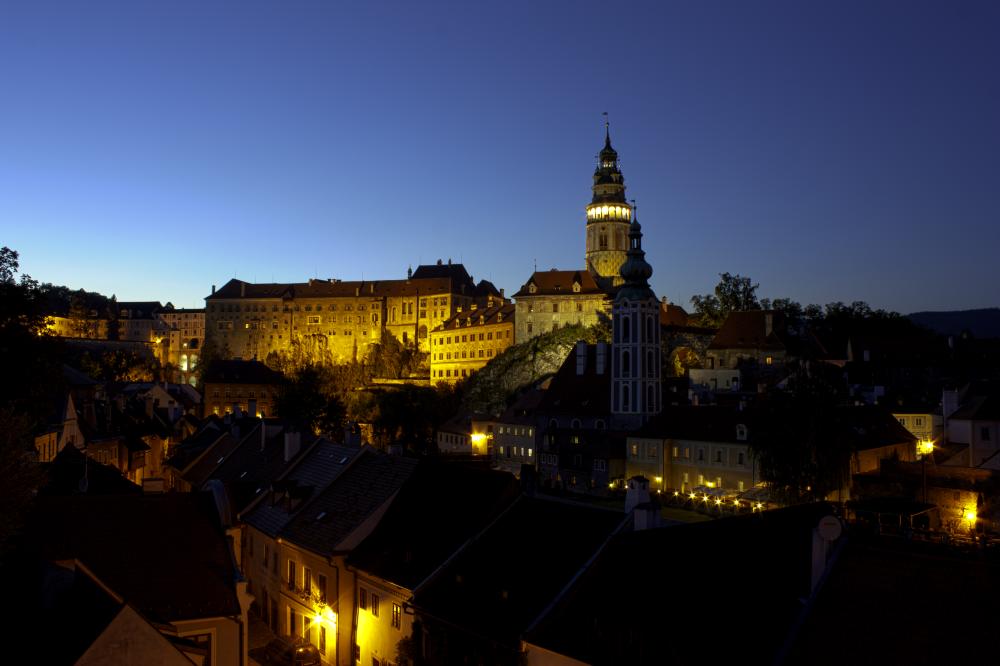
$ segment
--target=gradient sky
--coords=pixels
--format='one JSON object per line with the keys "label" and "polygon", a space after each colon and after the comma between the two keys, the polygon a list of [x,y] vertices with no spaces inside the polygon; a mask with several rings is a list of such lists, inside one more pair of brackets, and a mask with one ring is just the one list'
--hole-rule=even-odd
{"label": "gradient sky", "polygon": [[602,112],[607,110],[630,196],[637,200],[656,292],[688,307],[690,295],[711,291],[723,270],[753,276],[763,296],[789,296],[805,303],[861,300],[902,312],[1000,305],[1000,2],[581,2],[247,2],[24,2],[0,4],[0,242],[21,252],[22,269],[41,280],[116,295],[121,300],[159,300],[198,308],[212,287],[234,277],[259,282],[404,277],[407,266],[450,258],[512,293],[538,268],[583,268],[585,215],[595,158],[603,142]]}

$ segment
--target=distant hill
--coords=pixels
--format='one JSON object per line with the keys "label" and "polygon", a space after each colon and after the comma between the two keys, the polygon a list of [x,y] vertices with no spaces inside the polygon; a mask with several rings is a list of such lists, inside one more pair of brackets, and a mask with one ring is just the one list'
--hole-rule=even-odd
{"label": "distant hill", "polygon": [[975,338],[1000,338],[1000,308],[989,308],[972,310],[931,312],[918,312],[907,315],[910,320],[919,325],[923,326],[943,335],[958,335],[966,330],[970,331]]}

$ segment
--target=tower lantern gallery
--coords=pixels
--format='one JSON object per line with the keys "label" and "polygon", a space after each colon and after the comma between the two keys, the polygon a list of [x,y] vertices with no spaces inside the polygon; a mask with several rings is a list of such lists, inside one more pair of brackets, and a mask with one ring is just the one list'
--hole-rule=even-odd
{"label": "tower lantern gallery", "polygon": [[619,272],[626,259],[631,211],[625,197],[625,186],[618,159],[618,155],[611,144],[609,126],[605,122],[606,136],[605,144],[598,157],[598,162],[593,176],[592,201],[586,208],[587,223],[586,230],[586,267],[598,282],[607,286],[619,286],[623,281]]}

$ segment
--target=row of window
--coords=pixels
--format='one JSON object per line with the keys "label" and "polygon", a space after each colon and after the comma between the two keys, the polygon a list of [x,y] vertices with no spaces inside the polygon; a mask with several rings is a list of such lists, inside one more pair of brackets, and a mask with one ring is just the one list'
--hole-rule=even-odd
{"label": "row of window", "polygon": [[442,370],[433,370],[432,375],[437,378],[468,377],[470,371],[466,369],[460,369],[462,370],[455,369],[454,371],[450,369]]}
{"label": "row of window", "polygon": [[[568,312],[573,311],[564,303],[555,302],[551,304],[551,313]],[[573,303],[575,312],[584,312],[584,303],[579,301]],[[535,312],[535,303],[530,301],[527,304],[527,310],[530,314]],[[540,303],[538,312],[545,312],[550,310],[543,310]]]}
{"label": "row of window", "polygon": [[[476,333],[458,336],[457,333],[454,337],[454,344],[457,344],[477,341]],[[449,344],[453,344],[453,340],[452,336],[440,336],[435,338],[433,344],[439,346]],[[490,331],[484,333],[482,332],[478,333],[478,342],[494,340],[494,332]],[[496,332],[496,340],[511,339],[511,330]]]}
{"label": "row of window", "polygon": [[[433,360],[438,361],[453,360],[454,354],[454,360],[467,359],[473,359],[477,358],[476,353],[477,350],[462,350],[461,352],[457,351],[453,352],[438,352],[434,353]],[[492,358],[494,355],[494,349],[478,349],[478,358]]]}
{"label": "row of window", "polygon": [[[361,610],[368,610],[375,617],[379,617],[380,613],[380,597],[375,591],[370,592],[363,587],[359,587],[358,608]],[[401,606],[395,603],[391,603],[391,627],[398,629],[401,627]]]}

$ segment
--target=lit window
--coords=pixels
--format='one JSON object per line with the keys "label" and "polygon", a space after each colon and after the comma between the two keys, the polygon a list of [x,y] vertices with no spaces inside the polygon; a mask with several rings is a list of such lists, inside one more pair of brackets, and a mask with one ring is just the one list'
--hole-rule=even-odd
{"label": "lit window", "polygon": [[393,628],[399,629],[401,625],[401,608],[398,604],[394,603],[392,605],[392,618],[391,622]]}

